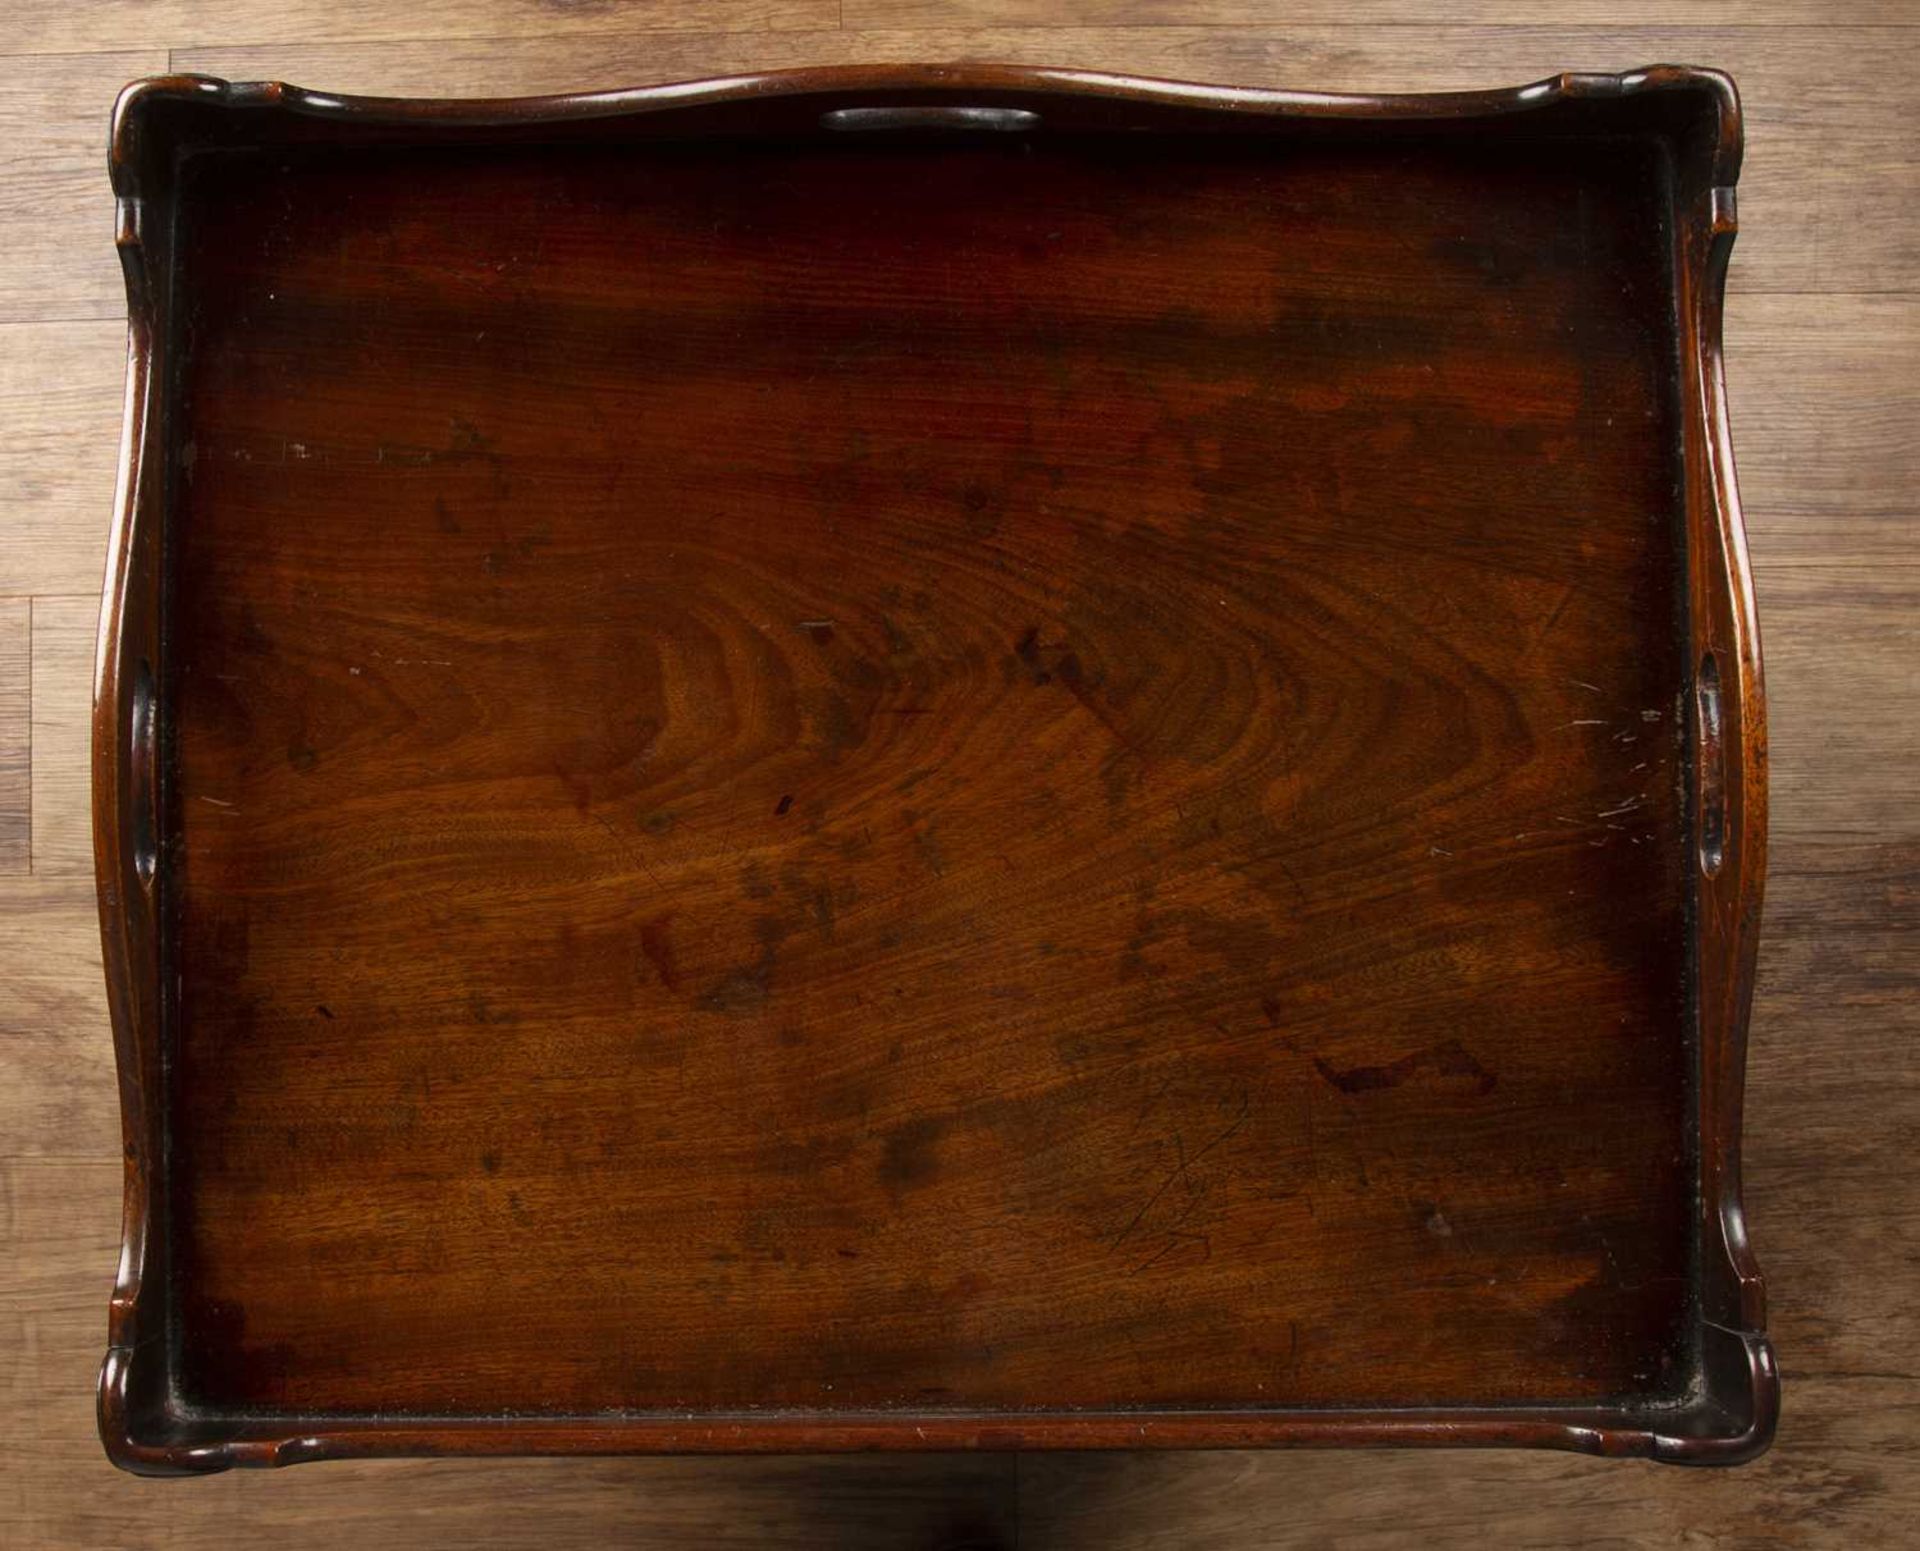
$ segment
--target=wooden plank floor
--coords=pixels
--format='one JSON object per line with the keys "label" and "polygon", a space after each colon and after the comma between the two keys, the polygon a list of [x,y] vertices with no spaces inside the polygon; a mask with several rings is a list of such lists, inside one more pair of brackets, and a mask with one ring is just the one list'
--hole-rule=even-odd
{"label": "wooden plank floor", "polygon": [[[1920,1518],[1920,1193],[1909,1155],[1919,1130],[1920,917],[1920,517],[1920,0],[1137,0],[725,0],[698,6],[651,0],[110,0],[8,0],[0,173],[0,1377],[11,1433],[0,1470],[0,1547],[605,1546],[1843,1546],[1907,1545]],[[1748,1204],[1787,1388],[1778,1446],[1758,1465],[1719,1474],[1521,1454],[1267,1454],[332,1465],[167,1485],[113,1473],[94,1440],[91,1396],[118,1236],[117,1118],[87,846],[86,700],[125,354],[104,162],[105,111],[119,83],[171,67],[346,91],[472,95],[601,87],[817,62],[956,59],[1044,62],[1259,85],[1393,90],[1511,84],[1563,68],[1616,69],[1669,58],[1729,68],[1747,100],[1749,146],[1727,319],[1734,423],[1763,617],[1773,718],[1774,845],[1750,1078]]]}

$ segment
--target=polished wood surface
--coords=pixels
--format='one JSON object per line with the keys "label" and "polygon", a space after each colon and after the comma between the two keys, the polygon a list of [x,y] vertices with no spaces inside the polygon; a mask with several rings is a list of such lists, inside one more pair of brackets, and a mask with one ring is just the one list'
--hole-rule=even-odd
{"label": "polished wood surface", "polygon": [[[1911,1034],[1911,675],[1914,332],[1911,202],[1915,163],[1898,130],[1915,34],[1857,8],[1805,30],[1771,7],[1724,28],[1718,9],[1663,8],[1666,26],[1055,26],[501,41],[478,5],[463,35],[414,10],[415,42],[351,43],[357,8],[342,6],[305,45],[268,44],[283,13],[130,34],[105,6],[77,12],[108,29],[60,47],[133,46],[127,55],[42,54],[5,97],[19,159],[5,190],[33,219],[7,225],[10,293],[44,322],[3,325],[0,555],[14,603],[32,598],[34,711],[0,717],[0,750],[31,761],[34,833],[81,835],[68,863],[38,853],[0,883],[6,1211],[0,1289],[24,1462],[0,1490],[0,1538],[29,1545],[330,1544],[346,1533],[372,1544],[462,1543],[483,1532],[499,1544],[715,1543],[1004,1544],[1029,1544],[1479,1543],[1490,1534],[1538,1544],[1894,1544],[1915,1500],[1909,1308],[1912,1192],[1883,1166],[1916,1117],[1901,1054]],[[91,619],[103,540],[122,354],[117,275],[99,243],[99,105],[120,81],[165,67],[169,43],[177,64],[237,76],[281,75],[351,90],[509,92],[603,85],[611,48],[634,80],[853,58],[1006,57],[1274,84],[1403,89],[1512,82],[1573,62],[1606,68],[1666,55],[1722,62],[1741,78],[1751,143],[1727,322],[1741,471],[1767,633],[1775,795],[1767,922],[1754,1024],[1747,1187],[1791,1397],[1774,1451],[1745,1470],[1707,1478],[1513,1454],[991,1458],[975,1460],[489,1462],[466,1466],[345,1466],[269,1479],[235,1474],[178,1492],[114,1477],[99,1457],[86,1389],[98,1353],[100,1272],[118,1239],[116,1123],[89,881],[85,881],[85,704],[92,652],[62,618]]]}
{"label": "polished wood surface", "polygon": [[[313,1410],[1166,1405],[1571,1398],[1641,1391],[1677,1345],[1685,1276],[1677,595],[1651,163],[1355,151],[1280,168],[1267,148],[1012,145],[598,154],[215,169],[187,195],[192,470],[178,563],[182,1210],[191,1216],[190,1392],[233,1403]],[[1540,262],[1589,202],[1584,250]],[[1339,272],[1396,275],[1386,290],[1329,290]],[[1580,357],[1539,349],[1578,318]],[[417,1333],[393,1301],[435,1311]]]}
{"label": "polished wood surface", "polygon": [[1454,99],[1272,98],[1018,72],[825,72],[657,95],[422,110],[177,78],[126,95],[113,140],[137,352],[96,719],[98,847],[130,1144],[128,1248],[102,1390],[102,1434],[130,1468],[189,1468],[400,1448],[661,1448],[1495,1439],[1715,1459],[1765,1447],[1774,1387],[1737,1199],[1740,1068],[1762,853],[1764,718],[1713,353],[1740,125],[1723,79],[1662,69]]}

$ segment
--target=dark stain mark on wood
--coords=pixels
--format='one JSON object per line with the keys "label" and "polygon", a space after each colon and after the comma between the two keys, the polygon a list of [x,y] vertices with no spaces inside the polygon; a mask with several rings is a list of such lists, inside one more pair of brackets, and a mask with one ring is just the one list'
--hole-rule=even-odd
{"label": "dark stain mark on wood", "polygon": [[804,697],[808,710],[815,750],[827,763],[836,763],[847,753],[862,746],[866,741],[868,729],[865,718],[846,695],[837,690],[821,689]]}
{"label": "dark stain mark on wood", "polygon": [[670,914],[661,914],[644,923],[640,929],[640,942],[643,953],[656,972],[662,985],[670,991],[678,991],[681,983],[671,931]]}
{"label": "dark stain mark on wood", "polygon": [[943,877],[947,870],[947,860],[944,849],[937,838],[931,821],[922,822],[922,815],[915,809],[904,809],[901,816],[908,828],[914,850],[927,870],[936,878]]}
{"label": "dark stain mark on wood", "polygon": [[899,1194],[930,1182],[938,1173],[937,1146],[947,1127],[945,1119],[938,1116],[922,1116],[902,1123],[889,1133],[883,1146],[877,1177],[894,1193]]}
{"label": "dark stain mark on wood", "polygon": [[1458,1040],[1447,1040],[1384,1065],[1364,1065],[1343,1069],[1336,1068],[1317,1056],[1312,1060],[1315,1068],[1326,1082],[1341,1092],[1350,1095],[1396,1088],[1420,1071],[1429,1070],[1442,1077],[1464,1077],[1472,1082],[1474,1092],[1482,1095],[1492,1092],[1497,1082],[1497,1075],[1487,1070]]}
{"label": "dark stain mark on wood", "polygon": [[761,917],[755,924],[755,930],[763,945],[760,958],[755,964],[740,966],[729,972],[700,997],[696,1005],[701,1011],[731,1017],[746,1017],[757,1013],[769,1000],[779,944],[789,930],[785,923],[774,917]]}
{"label": "dark stain mark on wood", "polygon": [[1016,660],[1036,686],[1044,686],[1051,683],[1052,675],[1042,664],[1040,655],[1039,628],[1035,626],[1027,629],[1015,644],[1014,652]]}
{"label": "dark stain mark on wood", "polygon": [[[782,881],[790,896],[809,912],[821,935],[831,941],[835,935],[836,903],[834,888],[826,877],[818,876],[799,866],[792,866],[783,870]],[[851,903],[857,896],[857,886],[849,883],[842,887],[841,903]]]}
{"label": "dark stain mark on wood", "polygon": [[[1040,641],[1037,627],[1030,627],[1015,644],[1014,654],[1033,684],[1041,687],[1057,682],[1110,734],[1121,752],[1144,761],[1136,741],[1112,706],[1102,697],[1100,682],[1087,674],[1076,652],[1065,646],[1049,647]],[[1116,785],[1123,794],[1128,777],[1120,775],[1110,778],[1109,801],[1117,801],[1111,788]]]}

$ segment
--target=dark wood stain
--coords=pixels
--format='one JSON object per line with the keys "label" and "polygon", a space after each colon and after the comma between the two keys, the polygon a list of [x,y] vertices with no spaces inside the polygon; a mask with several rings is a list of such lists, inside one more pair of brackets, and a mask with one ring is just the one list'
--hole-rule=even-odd
{"label": "dark wood stain", "polygon": [[681,984],[671,932],[671,915],[662,914],[644,923],[640,929],[640,940],[643,953],[656,972],[661,983],[669,990],[677,991]]}
{"label": "dark wood stain", "polygon": [[1483,1095],[1491,1092],[1496,1085],[1496,1075],[1486,1070],[1457,1040],[1449,1040],[1384,1065],[1360,1066],[1339,1070],[1316,1056],[1313,1065],[1327,1083],[1347,1095],[1395,1088],[1420,1071],[1427,1070],[1443,1077],[1463,1077],[1469,1079],[1475,1092]]}
{"label": "dark wood stain", "polygon": [[[1738,1220],[1739,1091],[1764,845],[1763,708],[1717,376],[1739,117],[1724,80],[1684,69],[1413,102],[1207,93],[988,70],[823,73],[604,105],[313,108],[291,90],[158,81],[124,102],[114,144],[135,335],[136,396],[95,747],[107,968],[126,1103],[130,1240],[103,1387],[103,1434],[122,1465],[159,1471],[385,1452],[1486,1442],[1732,1460],[1766,1445],[1775,1395],[1760,1287]],[[1031,132],[823,131],[823,111],[919,104],[1037,112]]]}

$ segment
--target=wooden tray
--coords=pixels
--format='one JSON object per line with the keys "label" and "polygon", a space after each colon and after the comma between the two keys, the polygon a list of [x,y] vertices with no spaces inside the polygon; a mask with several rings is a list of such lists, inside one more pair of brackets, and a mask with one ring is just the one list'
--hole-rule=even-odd
{"label": "wooden tray", "polygon": [[1763,867],[1764,738],[1758,661],[1717,343],[1740,138],[1733,86],[1717,73],[1664,67],[1446,97],[1329,98],[995,68],[828,71],[515,102],[385,102],[179,76],[134,85],[118,104],[111,155],[132,313],[127,429],[96,699],[96,837],[127,1157],[126,1240],[100,1394],[111,1456],[144,1472],[373,1454],[1380,1443],[1542,1445],[1688,1461],[1742,1460],[1769,1440],[1777,1389],[1737,1196],[1742,1057]]}

